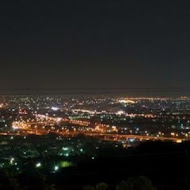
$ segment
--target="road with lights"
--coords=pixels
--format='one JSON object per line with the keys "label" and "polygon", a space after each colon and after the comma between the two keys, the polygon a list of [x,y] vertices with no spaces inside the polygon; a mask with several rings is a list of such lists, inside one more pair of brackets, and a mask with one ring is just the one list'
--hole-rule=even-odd
{"label": "road with lights", "polygon": [[[63,127],[45,126],[46,124],[51,125],[53,120],[58,121],[54,118],[47,118],[50,120],[46,121],[42,121],[36,122],[38,121],[31,122],[25,123],[27,122],[15,122],[14,125],[15,129],[17,129],[17,135],[27,135],[31,134],[40,135],[46,135],[50,133],[52,133],[63,136],[68,137],[73,137],[82,134],[89,137],[93,137],[98,138],[103,140],[116,141],[127,141],[131,139],[133,139],[143,141],[151,140],[156,141],[156,140],[165,141],[171,141],[179,143],[186,139],[174,137],[153,136],[145,135],[124,134],[118,134],[117,131],[110,133],[105,132],[100,130],[96,130],[95,128],[88,128],[89,122],[85,122],[78,120],[63,120],[68,122],[71,124],[76,124],[85,128],[82,130],[74,128],[73,131],[71,131]],[[102,123],[102,127],[104,126]]]}

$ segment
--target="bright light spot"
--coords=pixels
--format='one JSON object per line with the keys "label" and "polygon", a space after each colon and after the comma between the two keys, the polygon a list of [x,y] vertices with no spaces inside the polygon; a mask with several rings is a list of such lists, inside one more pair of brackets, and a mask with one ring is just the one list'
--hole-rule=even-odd
{"label": "bright light spot", "polygon": [[56,166],[54,168],[55,171],[59,170],[59,168],[60,167]]}
{"label": "bright light spot", "polygon": [[52,107],[50,108],[54,111],[58,111],[60,109],[57,107]]}
{"label": "bright light spot", "polygon": [[72,166],[72,163],[67,161],[62,161],[64,162],[61,162],[60,166],[64,168]]}
{"label": "bright light spot", "polygon": [[10,164],[12,165],[15,159],[13,158],[10,159]]}
{"label": "bright light spot", "polygon": [[62,147],[62,150],[66,151],[70,149],[67,147]]}
{"label": "bright light spot", "polygon": [[118,101],[121,103],[130,104],[134,104],[136,102],[132,100],[122,99]]}
{"label": "bright light spot", "polygon": [[13,125],[12,128],[14,129],[18,129],[18,127]]}
{"label": "bright light spot", "polygon": [[131,139],[130,137],[129,142],[134,142],[136,140],[132,138]]}
{"label": "bright light spot", "polygon": [[41,163],[40,162],[36,164],[36,168],[37,168],[41,167]]}
{"label": "bright light spot", "polygon": [[63,118],[57,118],[57,122],[60,122],[62,119]]}
{"label": "bright light spot", "polygon": [[182,141],[183,140],[179,139],[175,142],[178,143],[182,143]]}
{"label": "bright light spot", "polygon": [[121,110],[122,111],[119,111],[115,114],[120,115],[121,115],[125,113],[125,112]]}

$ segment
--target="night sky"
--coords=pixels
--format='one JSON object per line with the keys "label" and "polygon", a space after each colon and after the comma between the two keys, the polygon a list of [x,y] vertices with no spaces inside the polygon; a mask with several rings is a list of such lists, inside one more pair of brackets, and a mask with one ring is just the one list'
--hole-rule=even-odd
{"label": "night sky", "polygon": [[190,74],[190,5],[189,1],[173,0],[169,1],[165,0],[89,0],[86,1],[80,0],[0,0],[0,22],[1,26],[0,31],[0,89],[29,88],[128,88],[189,88]]}

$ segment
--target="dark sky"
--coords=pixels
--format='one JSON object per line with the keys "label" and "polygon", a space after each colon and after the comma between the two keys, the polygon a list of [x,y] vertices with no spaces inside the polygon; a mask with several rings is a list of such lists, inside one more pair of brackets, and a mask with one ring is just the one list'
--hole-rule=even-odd
{"label": "dark sky", "polygon": [[103,0],[50,0],[0,0],[0,22],[1,26],[0,31],[0,88],[81,88],[98,88],[102,87],[111,88],[129,88],[133,87],[138,88],[153,88],[189,87],[190,77],[190,2],[181,0]]}

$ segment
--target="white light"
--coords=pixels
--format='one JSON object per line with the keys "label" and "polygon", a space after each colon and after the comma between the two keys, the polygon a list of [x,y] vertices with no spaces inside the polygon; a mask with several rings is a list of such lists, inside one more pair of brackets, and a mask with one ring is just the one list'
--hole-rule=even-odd
{"label": "white light", "polygon": [[59,110],[59,108],[57,107],[51,107],[52,110],[55,111]]}
{"label": "white light", "polygon": [[62,150],[66,151],[69,150],[68,147],[62,147]]}
{"label": "white light", "polygon": [[60,122],[62,119],[63,118],[57,118],[57,122]]}
{"label": "white light", "polygon": [[55,166],[54,169],[56,171],[60,168],[57,166]]}
{"label": "white light", "polygon": [[118,101],[121,103],[130,104],[134,104],[136,102],[132,100],[122,99]]}
{"label": "white light", "polygon": [[14,129],[18,129],[18,127],[13,125],[12,128]]}
{"label": "white light", "polygon": [[41,163],[37,163],[36,165],[36,169],[37,168],[41,167]]}
{"label": "white light", "polygon": [[11,166],[12,165],[14,161],[14,158],[11,158],[10,161]]}
{"label": "white light", "polygon": [[121,115],[125,113],[125,112],[121,110],[121,111],[116,112],[116,115]]}

